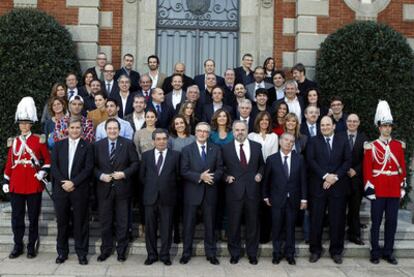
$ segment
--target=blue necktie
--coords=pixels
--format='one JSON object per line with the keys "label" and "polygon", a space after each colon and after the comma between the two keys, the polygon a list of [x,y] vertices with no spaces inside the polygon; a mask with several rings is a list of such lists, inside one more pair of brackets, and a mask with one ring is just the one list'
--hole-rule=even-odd
{"label": "blue necktie", "polygon": [[284,156],[284,159],[283,168],[287,178],[289,178],[289,169],[287,161],[288,157],[289,156]]}
{"label": "blue necktie", "polygon": [[315,135],[315,127],[316,126],[312,125],[310,127],[310,133],[311,137],[314,137]]}
{"label": "blue necktie", "polygon": [[331,150],[330,142],[331,138],[327,137],[329,138],[326,138],[326,141],[328,153],[329,158],[330,158],[331,152],[332,148]]}
{"label": "blue necktie", "polygon": [[110,157],[110,162],[112,165],[115,157],[115,142],[111,142]]}
{"label": "blue necktie", "polygon": [[207,160],[207,158],[205,148],[207,146],[203,145],[201,146],[202,150],[201,153],[201,157],[204,162],[205,164]]}
{"label": "blue necktie", "polygon": [[156,106],[157,114],[160,115],[161,113],[161,107],[158,103]]}
{"label": "blue necktie", "polygon": [[73,97],[75,92],[72,90],[70,90],[69,93],[69,101],[72,97],[72,95]]}

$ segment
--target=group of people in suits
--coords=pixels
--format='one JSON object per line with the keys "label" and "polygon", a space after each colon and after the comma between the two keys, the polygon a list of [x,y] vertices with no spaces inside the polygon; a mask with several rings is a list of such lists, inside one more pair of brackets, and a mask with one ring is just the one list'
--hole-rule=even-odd
{"label": "group of people in suits", "polygon": [[[170,250],[182,220],[183,252],[179,262],[186,265],[191,260],[198,213],[201,209],[204,228],[204,247],[207,260],[215,266],[220,263],[217,257],[217,225],[223,225],[226,232],[231,264],[237,264],[242,256],[241,230],[244,221],[247,258],[250,264],[258,264],[259,243],[273,239],[273,264],[278,264],[285,257],[289,264],[295,265],[295,227],[298,220],[303,222],[304,239],[309,244],[310,262],[316,262],[322,254],[322,237],[325,220],[329,222],[330,247],[329,252],[335,263],[341,264],[347,223],[349,240],[357,244],[362,244],[359,212],[365,175],[364,144],[368,139],[359,129],[358,114],[344,114],[342,98],[333,97],[329,110],[320,105],[320,94],[316,84],[306,78],[304,65],[298,64],[291,70],[295,80],[284,81],[284,72],[271,69],[268,64],[251,69],[253,58],[249,53],[243,56],[241,68],[226,70],[224,79],[215,74],[215,60],[208,59],[204,63],[205,73],[193,79],[185,75],[185,64],[176,63],[173,76],[167,77],[158,71],[159,61],[157,56],[148,56],[149,72],[142,75],[132,70],[133,55],[124,55],[124,66],[116,72],[111,64],[101,62],[104,56],[101,52],[97,57],[97,66],[88,70],[93,77],[88,84],[78,88],[75,74],[68,74],[61,104],[68,105],[68,114],[58,116],[53,103],[59,96],[56,89],[44,117],[56,124],[52,132],[51,156],[50,178],[53,185],[53,194],[58,226],[56,263],[63,263],[68,257],[69,226],[73,225],[76,252],[80,264],[87,264],[90,195],[96,195],[101,232],[101,247],[98,261],[103,262],[112,254],[115,236],[117,257],[120,262],[126,261],[132,222],[131,209],[134,186],[140,186],[138,198],[143,209],[141,224],[145,225],[145,241],[148,254],[145,264],[149,266],[160,259],[165,265],[171,265]],[[13,225],[16,246],[9,257],[14,258],[22,254],[21,230]],[[386,204],[395,212],[395,201],[384,200],[384,205],[375,208],[376,228]],[[391,230],[385,256],[390,263],[397,263],[392,253],[393,243]],[[87,110],[84,103],[89,96],[95,98],[96,110]],[[36,177],[37,193],[42,190],[41,183],[46,175],[45,171]],[[370,241],[375,248],[372,261],[376,262],[380,251],[375,241]],[[399,161],[398,176],[405,174],[405,163]],[[100,79],[100,90],[92,90],[93,81]],[[93,121],[87,115],[94,111],[101,116]],[[374,177],[383,174],[394,175],[376,168]],[[36,256],[32,241],[29,251],[32,257]],[[157,249],[158,229],[162,249]],[[375,182],[372,178],[366,188],[371,188]],[[395,233],[396,222],[390,228]],[[38,119],[30,118],[30,125]],[[27,137],[26,131],[20,141]]]}

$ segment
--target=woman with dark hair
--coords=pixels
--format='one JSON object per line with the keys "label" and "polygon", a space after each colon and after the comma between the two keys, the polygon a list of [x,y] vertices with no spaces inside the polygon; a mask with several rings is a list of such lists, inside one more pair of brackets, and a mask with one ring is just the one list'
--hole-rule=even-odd
{"label": "woman with dark hair", "polygon": [[[89,69],[85,71],[82,77],[82,85],[79,89],[81,96],[89,94],[91,93],[91,89],[90,84],[93,79],[95,79],[93,71],[90,69]],[[83,92],[83,95],[82,94]]]}
{"label": "woman with dark hair", "polygon": [[142,153],[153,149],[154,147],[152,137],[152,133],[156,128],[157,117],[157,113],[153,110],[149,109],[145,114],[145,127],[135,132],[134,139],[134,143],[136,147],[136,149],[140,159],[141,159],[142,155]]}
{"label": "woman with dark hair", "polygon": [[67,92],[67,88],[65,84],[63,83],[57,82],[59,83],[56,83],[52,86],[51,93],[48,100],[44,106],[41,119],[41,124],[44,124],[47,120],[51,119],[51,115],[49,111],[48,105],[50,100],[55,97],[58,97],[64,100],[66,104],[66,106],[68,105]]}
{"label": "woman with dark hair", "polygon": [[252,132],[247,136],[251,140],[260,143],[262,146],[262,152],[264,161],[271,155],[278,151],[278,136],[274,133],[272,131],[271,115],[266,111],[262,111],[257,114],[254,124],[254,132]]}
{"label": "woman with dark hair", "polygon": [[273,121],[273,127],[272,131],[279,136],[281,136],[284,132],[283,125],[284,127],[285,120],[285,116],[289,113],[289,109],[287,104],[283,101],[282,101],[276,105],[274,110]]}
{"label": "woman with dark hair", "polygon": [[324,116],[328,114],[329,110],[329,109],[325,107],[320,104],[320,92],[318,88],[311,88],[307,91],[306,96],[305,103],[305,107],[312,106],[319,108],[320,114],[318,121]]}
{"label": "woman with dark hair", "polygon": [[274,77],[275,67],[275,62],[273,58],[272,57],[268,57],[264,62],[263,67],[265,71],[265,77],[264,81],[270,83],[272,83],[273,75]]}
{"label": "woman with dark hair", "polygon": [[293,147],[293,151],[295,151],[299,154],[300,154],[304,153],[308,139],[307,136],[300,133],[300,125],[299,120],[296,114],[292,113],[288,113],[285,117],[285,122],[283,126],[284,132],[291,134],[295,137],[295,143]]}
{"label": "woman with dark hair", "polygon": [[[171,134],[169,142],[169,147],[167,148],[180,152],[186,146],[194,142],[196,138],[192,135],[190,133],[189,127],[184,116],[180,115],[176,115],[171,121],[170,130],[170,134]],[[180,236],[180,228],[179,228],[181,220],[181,215],[183,210],[182,203],[182,191],[181,191],[182,187],[180,185],[179,189],[181,192],[177,194],[178,199],[177,200],[177,204],[174,210],[173,227],[173,233],[174,233],[173,237],[174,243],[178,244],[181,241]]]}
{"label": "woman with dark hair", "polygon": [[46,136],[47,137],[48,149],[52,149],[54,145],[53,134],[55,128],[56,122],[60,121],[66,114],[67,112],[67,103],[61,97],[53,96],[48,102],[48,111],[51,116],[51,118],[45,121],[43,125],[43,132]]}
{"label": "woman with dark hair", "polygon": [[211,122],[211,128],[212,130],[210,134],[209,141],[215,144],[220,145],[226,144],[233,140],[234,138],[231,130],[232,126],[231,127],[232,122],[230,114],[225,110],[223,109],[218,109],[213,115]]}
{"label": "woman with dark hair", "polygon": [[195,106],[194,102],[187,100],[182,104],[181,105],[178,114],[184,117],[184,118],[189,129],[190,134],[193,135],[195,134],[195,127],[198,122],[198,120],[195,115]]}
{"label": "woman with dark hair", "polygon": [[92,120],[95,130],[99,124],[104,121],[108,119],[108,115],[106,109],[106,104],[107,98],[106,94],[100,91],[94,95],[94,100],[96,108],[96,109],[92,110],[88,112],[87,117],[88,119]]}
{"label": "woman with dark hair", "polygon": [[95,95],[100,92],[105,93],[101,91],[101,82],[97,79],[92,79],[89,83],[89,91],[87,92],[82,91],[82,96],[84,100],[84,110],[85,112],[89,112],[96,109],[97,107],[95,103]]}

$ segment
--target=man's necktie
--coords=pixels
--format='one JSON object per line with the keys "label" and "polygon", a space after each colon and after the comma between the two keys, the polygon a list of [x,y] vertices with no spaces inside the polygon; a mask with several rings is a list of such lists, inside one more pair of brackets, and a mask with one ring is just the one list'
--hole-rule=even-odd
{"label": "man's necktie", "polygon": [[311,137],[314,137],[315,135],[315,125],[311,125],[310,128],[310,133]]}
{"label": "man's necktie", "polygon": [[204,163],[206,163],[207,159],[207,157],[205,149],[206,146],[204,145],[201,146],[202,150],[201,153],[201,157]]}
{"label": "man's necktie", "polygon": [[110,157],[110,163],[113,164],[115,156],[115,142],[111,142]]}
{"label": "man's necktie", "polygon": [[75,92],[72,90],[70,90],[69,93],[69,100],[73,97]]}
{"label": "man's necktie", "polygon": [[289,178],[289,169],[287,161],[288,157],[289,156],[284,156],[284,161],[283,166],[284,172],[287,178]]}
{"label": "man's necktie", "polygon": [[161,113],[161,106],[158,104],[156,105],[157,115],[160,115]]}
{"label": "man's necktie", "polygon": [[327,137],[329,138],[326,138],[326,141],[328,153],[329,159],[330,157],[332,148],[331,150],[331,147],[330,142],[331,138]]}
{"label": "man's necktie", "polygon": [[354,139],[355,135],[354,134],[350,134],[349,137],[349,139],[350,149],[353,150],[354,144]]}
{"label": "man's necktie", "polygon": [[243,149],[243,144],[240,144],[240,162],[241,166],[245,169],[247,168],[247,161],[244,150]]}
{"label": "man's necktie", "polygon": [[111,92],[111,87],[110,83],[107,83],[107,91],[109,95]]}
{"label": "man's necktie", "polygon": [[159,156],[156,164],[157,170],[158,175],[160,175],[161,171],[161,167],[163,162],[163,152],[160,151],[159,154]]}

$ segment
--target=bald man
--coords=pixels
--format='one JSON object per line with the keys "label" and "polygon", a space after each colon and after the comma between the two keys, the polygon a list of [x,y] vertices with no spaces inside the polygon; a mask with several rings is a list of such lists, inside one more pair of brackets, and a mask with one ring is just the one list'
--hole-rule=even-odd
{"label": "bald man", "polygon": [[172,79],[174,74],[179,74],[183,76],[183,85],[182,89],[185,91],[190,85],[194,85],[195,83],[193,79],[186,75],[185,74],[185,64],[180,62],[178,63],[176,63],[174,67],[174,73],[170,76],[165,79],[163,84],[163,88],[162,88],[165,93],[167,93],[173,90],[172,83]]}

